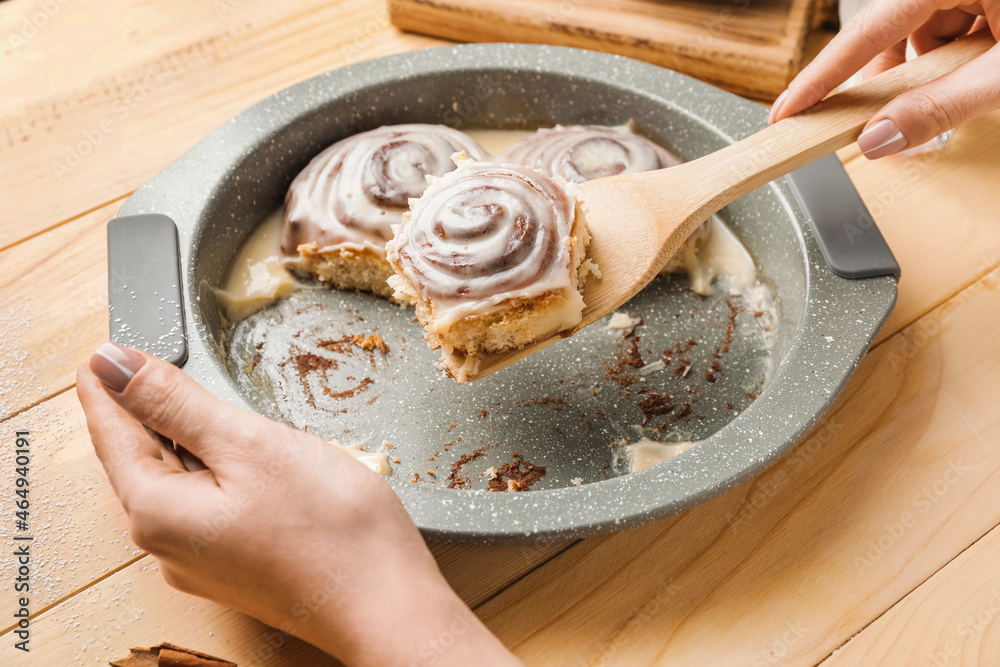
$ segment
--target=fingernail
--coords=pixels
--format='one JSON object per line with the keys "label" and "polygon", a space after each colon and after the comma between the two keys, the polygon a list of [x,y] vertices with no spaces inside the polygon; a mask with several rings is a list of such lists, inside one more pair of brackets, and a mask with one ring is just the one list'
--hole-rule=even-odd
{"label": "fingernail", "polygon": [[768,120],[769,124],[773,123],[775,118],[780,110],[782,104],[783,104],[788,92],[787,89],[778,96],[773,104],[769,113]]}
{"label": "fingernail", "polygon": [[858,146],[868,159],[873,160],[894,154],[906,147],[908,142],[892,119],[884,119],[866,128],[858,138]]}
{"label": "fingernail", "polygon": [[139,369],[145,364],[146,360],[134,350],[111,343],[105,343],[96,350],[90,361],[90,368],[101,381],[115,392],[122,392]]}

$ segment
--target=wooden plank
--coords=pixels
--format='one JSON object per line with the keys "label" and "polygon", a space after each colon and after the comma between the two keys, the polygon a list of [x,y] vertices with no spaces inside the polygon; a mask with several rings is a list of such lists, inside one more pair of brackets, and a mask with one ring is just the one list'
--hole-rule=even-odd
{"label": "wooden plank", "polygon": [[993,272],[879,347],[867,357],[833,412],[804,443],[757,479],[684,514],[660,523],[581,543],[542,566],[476,610],[488,624],[527,664],[586,662],[593,664],[815,664],[1000,522],[1000,509],[994,500],[1000,491],[1000,418],[994,399],[1000,392],[1000,356],[981,344],[996,337],[1000,271]]}
{"label": "wooden plank", "polygon": [[596,50],[640,59],[687,74],[741,95],[772,101],[784,89],[801,65],[813,0],[785,0],[763,3],[711,3],[674,0],[668,4],[651,0],[509,0],[500,5],[488,0],[393,0],[389,4],[392,23],[401,29],[467,42],[518,42],[551,44]]}
{"label": "wooden plank", "polygon": [[866,665],[887,665],[974,666],[992,664],[1000,653],[1000,634],[997,621],[1000,614],[1000,571],[996,568],[1000,560],[1000,526],[983,537],[872,623],[822,663],[823,667]]}
{"label": "wooden plank", "polygon": [[[385,7],[370,0],[299,0],[293,3],[271,3],[267,20],[251,18],[228,25],[205,19],[197,41],[180,43],[162,36],[140,59],[131,54],[129,39],[93,49],[101,76],[70,92],[39,73],[42,66],[33,63],[30,75],[46,83],[34,86],[29,107],[0,106],[0,212],[0,249],[10,245],[133,190],[224,121],[264,97],[308,77],[358,61],[441,43],[425,37],[403,36],[389,26]],[[164,35],[174,23],[191,21],[169,1],[135,2],[110,13],[104,3],[88,0],[91,21],[107,21],[100,35],[129,33],[131,24],[156,24],[157,16],[171,17],[162,29]],[[62,44],[40,44],[37,51],[25,46],[33,58],[53,58],[54,62],[80,57],[76,40],[71,39]],[[59,16],[53,18],[51,31],[40,31],[37,40],[55,41]],[[236,0],[220,0],[216,3],[200,3],[203,13],[222,2],[237,4]],[[0,89],[1,100],[21,79]],[[0,15],[9,17],[14,10],[0,6]],[[49,97],[39,97],[41,90],[49,90]]]}
{"label": "wooden plank", "polygon": [[[70,390],[0,424],[0,460],[4,489],[15,489],[14,443],[16,431],[29,431],[31,444],[29,530],[25,534],[32,536],[30,611],[35,614],[143,555],[128,536],[128,523],[89,441],[85,418],[74,391]],[[14,624],[13,613],[17,607],[17,595],[0,595],[0,628],[7,632]],[[17,564],[14,558],[5,557],[0,562],[0,579],[13,583]],[[3,525],[4,533],[10,530],[10,525]]]}
{"label": "wooden plank", "polygon": [[0,420],[72,386],[76,367],[101,343],[108,340],[106,222],[115,215],[123,200],[116,200],[70,223],[0,253],[0,364],[0,378],[5,389],[0,395]]}

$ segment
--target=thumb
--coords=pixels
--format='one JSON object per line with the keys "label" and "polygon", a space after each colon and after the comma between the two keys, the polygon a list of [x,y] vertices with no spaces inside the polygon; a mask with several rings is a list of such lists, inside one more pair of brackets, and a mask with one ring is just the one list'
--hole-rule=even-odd
{"label": "thumb", "polygon": [[[245,458],[246,443],[259,439],[262,430],[267,431],[269,421],[260,416],[235,407],[214,396],[175,366],[144,352],[110,343],[98,347],[90,362],[90,368],[104,384],[109,396],[138,421],[186,448],[211,468],[219,462]],[[238,450],[243,454],[234,457]]]}
{"label": "thumb", "polygon": [[1000,49],[995,46],[983,55],[934,81],[914,88],[898,96],[874,115],[857,140],[860,148],[868,159],[876,159],[896,153],[905,148],[917,146],[958,125],[1000,107]]}

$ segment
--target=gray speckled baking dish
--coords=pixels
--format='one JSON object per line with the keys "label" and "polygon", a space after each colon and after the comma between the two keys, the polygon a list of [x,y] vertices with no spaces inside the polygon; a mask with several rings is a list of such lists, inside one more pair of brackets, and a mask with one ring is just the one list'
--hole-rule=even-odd
{"label": "gray speckled baking dish", "polygon": [[[122,343],[142,346],[176,362],[212,392],[235,404],[256,410],[237,387],[216,350],[221,325],[218,310],[205,285],[219,286],[239,245],[266,214],[278,207],[292,178],[318,151],[342,137],[384,124],[407,122],[441,122],[460,127],[528,128],[563,123],[618,124],[633,118],[665,138],[688,160],[755,132],[765,123],[765,110],[753,103],[671,71],[624,58],[572,49],[529,45],[487,44],[436,48],[353,65],[298,84],[265,99],[221,126],[131,196],[114,222],[120,234],[138,228],[134,215],[163,214],[176,223],[180,254],[179,302],[161,278],[131,274],[114,266],[123,248],[143,245],[141,234],[117,245],[111,254],[112,338]],[[781,312],[774,367],[757,399],[693,450],[647,470],[586,483],[512,493],[460,491],[411,482],[401,474],[388,478],[419,528],[430,538],[483,542],[504,542],[588,536],[645,523],[687,509],[750,479],[799,442],[826,412],[868,348],[895,302],[898,267],[835,156],[805,168],[791,180],[781,179],[733,203],[724,214],[779,292]],[[144,295],[158,295],[157,317],[152,318]],[[164,322],[172,304],[186,323]]]}

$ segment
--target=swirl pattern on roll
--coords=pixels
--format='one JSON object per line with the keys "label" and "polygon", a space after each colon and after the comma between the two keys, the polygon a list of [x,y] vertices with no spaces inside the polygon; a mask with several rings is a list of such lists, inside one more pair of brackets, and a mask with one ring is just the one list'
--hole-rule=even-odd
{"label": "swirl pattern on roll", "polygon": [[300,244],[315,243],[317,252],[337,248],[359,251],[365,248],[384,255],[384,245],[392,236],[391,226],[400,222],[410,199],[419,197],[427,187],[427,176],[440,176],[454,169],[453,153],[464,152],[472,159],[488,159],[486,153],[474,139],[459,131],[442,125],[408,124],[382,127],[347,138],[334,144],[315,157],[293,182],[287,194],[282,249],[286,254],[294,256]]}
{"label": "swirl pattern on roll", "polygon": [[415,205],[389,245],[389,258],[426,300],[434,302],[439,325],[467,315],[487,313],[492,306],[511,299],[529,299],[555,290],[576,289],[568,239],[574,232],[575,202],[570,183],[562,184],[533,169],[519,166],[468,162],[433,184]]}
{"label": "swirl pattern on roll", "polygon": [[653,170],[680,164],[679,160],[659,145],[633,132],[626,126],[612,127],[579,125],[541,129],[534,134],[515,143],[500,156],[499,161],[529,166],[578,184],[597,178]]}

